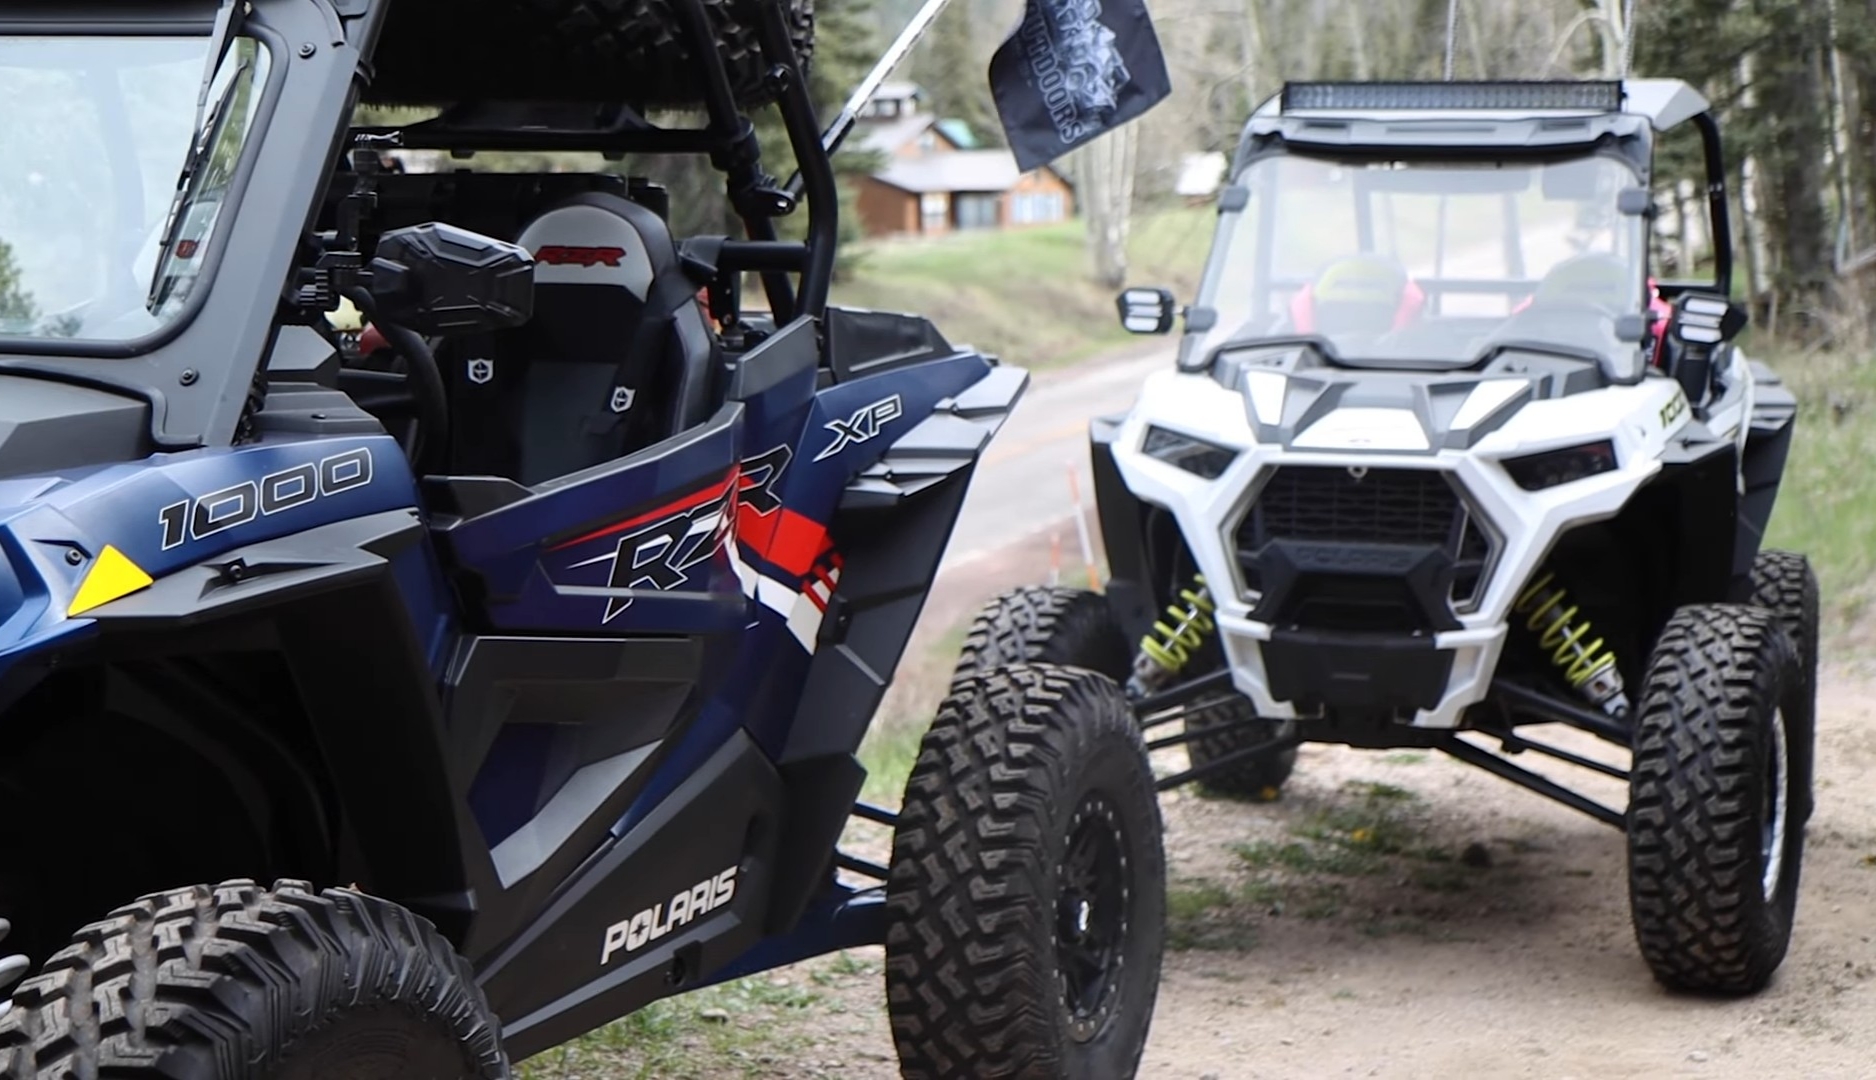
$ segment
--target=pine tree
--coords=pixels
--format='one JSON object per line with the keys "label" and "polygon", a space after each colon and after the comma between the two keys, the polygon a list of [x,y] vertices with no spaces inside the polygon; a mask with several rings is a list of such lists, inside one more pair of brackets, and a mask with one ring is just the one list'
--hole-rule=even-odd
{"label": "pine tree", "polygon": [[11,246],[0,240],[0,323],[28,323],[37,318],[37,307],[30,293],[26,291]]}

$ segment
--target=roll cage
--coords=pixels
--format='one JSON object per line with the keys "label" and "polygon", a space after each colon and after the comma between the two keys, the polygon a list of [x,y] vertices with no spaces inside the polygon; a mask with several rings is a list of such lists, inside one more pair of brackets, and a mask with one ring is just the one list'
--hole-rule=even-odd
{"label": "roll cage", "polygon": [[[148,402],[151,448],[172,450],[237,443],[264,399],[269,360],[295,338],[282,327],[316,324],[343,294],[348,274],[369,260],[358,249],[358,218],[373,202],[369,184],[347,168],[353,151],[398,148],[463,152],[508,150],[705,155],[725,175],[728,197],[746,232],[713,251],[726,288],[713,296],[713,316],[733,319],[739,306],[732,280],[742,272],[759,273],[775,325],[825,312],[835,255],[837,196],[829,152],[845,129],[822,136],[807,89],[785,0],[743,0],[736,6],[749,47],[733,74],[703,0],[673,0],[675,48],[691,81],[684,86],[631,87],[590,62],[557,82],[504,77],[500,66],[483,70],[486,98],[448,100],[466,88],[459,64],[422,62],[443,33],[492,57],[506,48],[499,19],[477,20],[482,5],[428,0],[23,0],[0,13],[0,35],[245,35],[262,45],[272,60],[250,137],[226,192],[227,210],[202,259],[201,285],[179,317],[150,337],[128,342],[0,339],[0,369],[92,385]],[[794,182],[783,184],[767,172],[746,109],[774,102],[800,170]],[[352,127],[358,104],[421,102],[447,105],[433,120],[401,127]],[[701,103],[706,122],[694,127],[663,127],[644,118],[652,106]],[[802,207],[807,213],[805,240],[780,239],[774,222]],[[382,71],[400,70],[382,94],[375,91]],[[335,175],[339,179],[341,212],[332,214]]]}
{"label": "roll cage", "polygon": [[1603,81],[1292,82],[1261,104],[1243,128],[1230,173],[1235,179],[1256,158],[1286,151],[1418,160],[1461,160],[1478,157],[1551,159],[1596,151],[1620,154],[1636,171],[1645,187],[1653,181],[1656,137],[1689,122],[1700,134],[1714,262],[1712,281],[1657,281],[1657,287],[1666,299],[1692,290],[1731,294],[1732,264],[1726,166],[1718,125],[1704,96],[1678,79],[1628,79]]}

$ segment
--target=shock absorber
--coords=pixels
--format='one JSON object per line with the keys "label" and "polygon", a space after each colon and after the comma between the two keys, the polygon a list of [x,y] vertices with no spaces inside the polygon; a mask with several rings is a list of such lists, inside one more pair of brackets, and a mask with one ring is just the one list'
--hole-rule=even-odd
{"label": "shock absorber", "polygon": [[1514,602],[1513,613],[1523,617],[1525,627],[1533,634],[1548,659],[1573,689],[1614,717],[1627,713],[1629,704],[1615,655],[1600,636],[1590,640],[1594,631],[1589,620],[1580,616],[1580,608],[1570,601],[1567,589],[1555,583],[1555,574],[1545,570]]}
{"label": "shock absorber", "polygon": [[1137,694],[1149,693],[1180,673],[1216,626],[1211,614],[1217,609],[1202,575],[1195,575],[1192,587],[1181,589],[1177,598],[1184,603],[1169,605],[1165,611],[1165,619],[1154,623],[1151,632],[1141,638],[1129,689]]}

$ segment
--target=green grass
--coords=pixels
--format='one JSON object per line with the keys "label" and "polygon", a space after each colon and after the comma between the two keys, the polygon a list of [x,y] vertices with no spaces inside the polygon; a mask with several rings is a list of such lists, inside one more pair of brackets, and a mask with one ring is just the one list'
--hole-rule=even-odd
{"label": "green grass", "polygon": [[794,1019],[822,1002],[819,994],[791,983],[777,986],[773,976],[762,974],[655,1003],[565,1045],[543,1053],[521,1064],[516,1072],[520,1080],[590,1080],[601,1076],[608,1080],[686,1080],[736,1076],[772,1076],[776,1059],[800,1048],[805,1041]]}
{"label": "green grass", "polygon": [[[876,241],[863,247],[852,279],[835,285],[834,301],[849,306],[925,314],[950,340],[996,353],[1010,364],[1036,369],[1069,364],[1114,347],[1140,341],[1119,328],[1112,291],[1094,283],[1082,220],[1057,225],[999,231],[966,232],[933,239]],[[1182,300],[1190,300],[1207,253],[1215,216],[1209,208],[1181,208],[1137,215],[1129,238],[1129,283],[1171,287]]]}
{"label": "green grass", "polygon": [[862,791],[862,798],[872,803],[896,806],[901,798],[907,780],[917,757],[927,725],[915,724],[907,718],[885,718],[874,724],[863,739],[858,755],[861,764],[867,772]]}
{"label": "green grass", "polygon": [[1867,464],[1876,458],[1876,362],[1866,357],[1837,354],[1782,357],[1760,346],[1753,354],[1773,366],[1799,398],[1800,408],[1789,462],[1767,536],[1767,545],[1802,552],[1810,557],[1820,581],[1827,633],[1843,634],[1864,621],[1876,590],[1876,471]]}

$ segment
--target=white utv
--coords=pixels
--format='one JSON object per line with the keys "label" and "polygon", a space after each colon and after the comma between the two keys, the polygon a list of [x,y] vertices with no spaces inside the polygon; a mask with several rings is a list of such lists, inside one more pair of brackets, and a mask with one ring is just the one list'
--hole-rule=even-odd
{"label": "white utv", "polygon": [[[1141,725],[1181,727],[1149,746],[1185,745],[1191,767],[1160,782],[1273,798],[1293,768],[1298,742],[1438,749],[1624,830],[1636,938],[1656,978],[1672,988],[1744,995],[1762,989],[1783,960],[1792,930],[1813,770],[1818,585],[1804,556],[1761,548],[1794,429],[1795,398],[1734,344],[1746,314],[1729,300],[1731,264],[1722,146],[1706,100],[1677,80],[1543,83],[1291,83],[1249,120],[1220,200],[1215,240],[1172,368],[1147,379],[1131,412],[1092,423],[1092,464],[1112,581],[1105,593],[1025,587],[983,610],[962,658],[967,667],[1025,658],[1092,667],[1126,686]],[[1686,123],[1704,146],[1711,274],[1703,281],[1657,281],[1649,269],[1656,141]],[[1627,782],[1627,806],[1616,810],[1507,759],[1530,751]],[[1130,288],[1118,298],[1122,321],[1134,332],[1167,333],[1179,311],[1166,290]],[[1622,748],[1627,767],[1530,738],[1533,725],[1567,725]]]}

